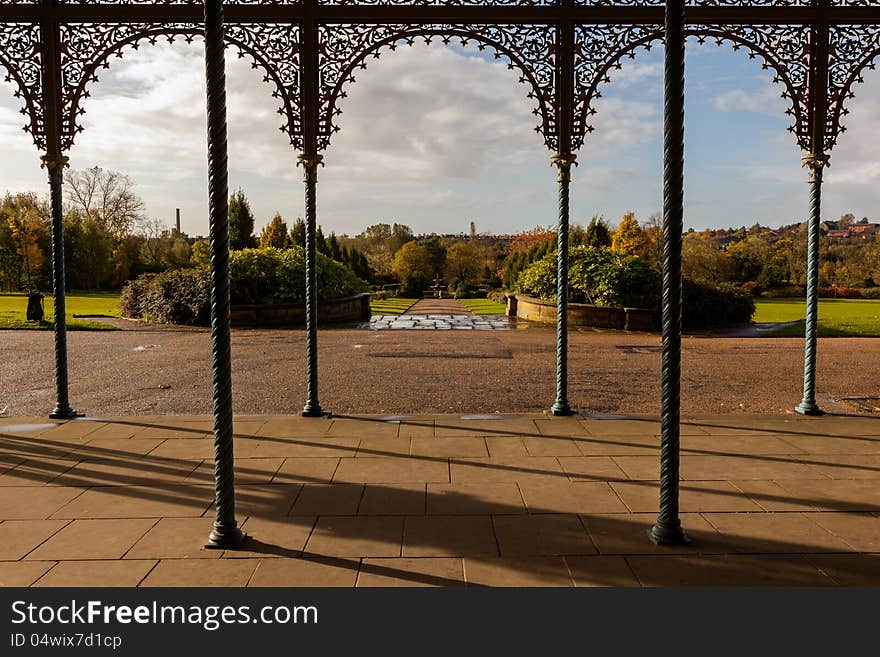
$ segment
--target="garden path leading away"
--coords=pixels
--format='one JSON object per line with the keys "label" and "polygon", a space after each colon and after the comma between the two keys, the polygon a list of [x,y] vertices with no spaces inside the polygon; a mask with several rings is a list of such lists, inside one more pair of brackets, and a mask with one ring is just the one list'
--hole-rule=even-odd
{"label": "garden path leading away", "polygon": [[[324,409],[335,413],[402,414],[435,413],[542,413],[552,404],[555,386],[555,328],[530,325],[527,330],[489,331],[370,331],[349,329],[319,331],[319,393]],[[127,331],[75,332],[68,334],[71,402],[79,410],[94,416],[146,414],[206,414],[211,412],[210,332],[205,329],[171,330],[140,325]],[[683,340],[683,413],[786,413],[801,399],[803,340],[792,338],[741,338],[686,336]],[[586,413],[653,414],[659,413],[660,339],[658,335],[574,330],[570,333],[569,398],[575,410]],[[235,410],[239,413],[298,413],[306,399],[305,334],[302,330],[234,330],[232,343]],[[0,409],[7,405],[8,416],[44,415],[54,406],[53,337],[49,331],[0,331]],[[854,412],[849,405],[832,401],[845,396],[879,397],[880,338],[836,338],[819,340],[817,393],[820,404],[829,411]]]}

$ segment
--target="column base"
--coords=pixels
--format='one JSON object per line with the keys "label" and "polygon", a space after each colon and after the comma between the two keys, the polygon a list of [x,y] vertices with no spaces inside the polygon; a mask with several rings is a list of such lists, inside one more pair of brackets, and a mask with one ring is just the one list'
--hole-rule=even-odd
{"label": "column base", "polygon": [[567,401],[561,401],[557,400],[552,406],[550,410],[554,416],[570,416],[575,414],[575,412],[569,405]]}
{"label": "column base", "polygon": [[55,419],[68,420],[83,416],[83,414],[77,412],[69,406],[56,406],[49,414],[49,419]]}
{"label": "column base", "polygon": [[301,416],[306,417],[323,417],[325,413],[320,404],[307,403],[304,407],[301,412]]}
{"label": "column base", "polygon": [[803,400],[794,410],[798,413],[807,416],[820,416],[825,414],[816,404],[815,401]]}
{"label": "column base", "polygon": [[204,547],[207,549],[235,549],[241,546],[246,536],[237,525],[234,520],[232,525],[220,525],[215,523],[214,528],[209,537],[207,542]]}
{"label": "column base", "polygon": [[656,524],[651,528],[647,530],[648,537],[655,545],[662,546],[687,545],[691,544],[691,541],[682,528],[680,522],[670,523],[658,520]]}

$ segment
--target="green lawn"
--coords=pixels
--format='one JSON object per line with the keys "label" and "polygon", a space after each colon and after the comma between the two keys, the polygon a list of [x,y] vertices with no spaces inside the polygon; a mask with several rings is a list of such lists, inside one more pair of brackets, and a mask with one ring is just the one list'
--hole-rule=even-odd
{"label": "green lawn", "polygon": [[489,299],[481,299],[459,299],[459,302],[466,306],[474,315],[504,315],[506,312],[506,304],[498,303]]}
{"label": "green lawn", "polygon": [[[114,330],[113,326],[97,321],[75,318],[74,315],[102,315],[119,317],[119,292],[71,292],[66,297],[67,325],[70,330]],[[40,324],[26,320],[27,297],[22,294],[0,294],[0,329],[17,329],[48,330],[53,329],[53,296],[47,295],[44,301],[45,317]]]}
{"label": "green lawn", "polygon": [[376,315],[398,315],[403,313],[419,300],[412,298],[403,298],[393,297],[387,299],[371,301],[371,314]]}
{"label": "green lawn", "polygon": [[[865,300],[823,299],[819,302],[819,337],[869,337],[880,336],[880,300]],[[804,332],[805,301],[801,299],[756,299],[756,312],[753,318],[756,323],[773,322],[798,322],[793,325],[781,328],[769,334],[780,337],[802,337]]]}

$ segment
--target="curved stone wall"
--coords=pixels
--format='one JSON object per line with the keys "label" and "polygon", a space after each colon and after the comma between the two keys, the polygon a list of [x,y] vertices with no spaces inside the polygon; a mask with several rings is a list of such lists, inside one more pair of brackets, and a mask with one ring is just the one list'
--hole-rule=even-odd
{"label": "curved stone wall", "polygon": [[[301,304],[258,304],[256,305],[233,305],[231,310],[232,316],[232,326],[236,328],[262,328],[266,327],[283,328],[303,327],[305,323],[305,306]],[[318,302],[318,319],[320,324],[329,324],[350,322],[369,321],[371,314],[370,307],[371,293],[363,293],[349,297]]]}
{"label": "curved stone wall", "polygon": [[[652,310],[638,308],[612,307],[573,303],[568,303],[568,318],[569,326],[585,326],[632,331],[657,331],[657,313]],[[555,324],[557,313],[556,302],[519,294],[516,295],[507,295],[507,314],[531,321]]]}

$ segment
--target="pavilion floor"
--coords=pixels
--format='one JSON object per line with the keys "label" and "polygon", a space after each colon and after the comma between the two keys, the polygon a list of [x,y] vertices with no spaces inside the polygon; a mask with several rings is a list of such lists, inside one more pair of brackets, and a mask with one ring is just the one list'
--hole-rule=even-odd
{"label": "pavilion floor", "polygon": [[880,418],[860,416],[724,416],[687,418],[682,426],[682,522],[693,542],[687,547],[655,547],[646,536],[658,506],[659,423],[648,418],[436,415],[392,418],[360,416],[308,419],[293,416],[236,416],[237,517],[250,538],[240,551],[215,551],[202,548],[212,524],[213,482],[211,420],[205,416],[158,416],[52,422],[35,417],[0,418],[0,584],[7,586],[389,586],[429,585],[556,586],[779,585],[880,585]]}

